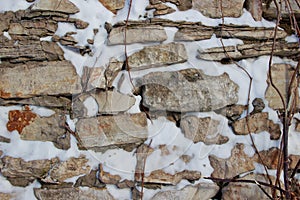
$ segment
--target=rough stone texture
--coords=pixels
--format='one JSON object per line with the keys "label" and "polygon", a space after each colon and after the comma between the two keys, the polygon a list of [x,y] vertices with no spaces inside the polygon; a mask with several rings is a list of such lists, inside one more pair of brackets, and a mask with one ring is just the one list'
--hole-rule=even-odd
{"label": "rough stone texture", "polygon": [[4,41],[3,46],[0,50],[0,58],[4,61],[8,61],[12,63],[16,63],[30,61],[51,61],[64,60],[63,54],[64,54],[63,50],[55,43],[46,41],[41,41],[43,42],[37,41],[21,41],[17,43],[13,43],[15,42],[11,40],[8,40]]}
{"label": "rough stone texture", "polygon": [[120,182],[121,178],[119,175],[113,175],[109,173],[104,171],[103,169],[103,165],[101,163],[99,166],[99,173],[98,175],[99,179],[102,183],[109,184],[116,184]]}
{"label": "rough stone texture", "polygon": [[253,157],[249,157],[244,151],[244,144],[239,144],[239,143],[232,149],[230,158],[224,159],[219,158],[213,155],[209,156],[210,163],[214,170],[211,176],[215,178],[232,178],[242,173],[254,170],[255,168],[253,161],[256,159]]}
{"label": "rough stone texture", "polygon": [[[159,5],[163,3],[169,2],[175,4],[180,11],[184,11],[192,8],[192,0],[150,0],[149,2],[151,6]],[[163,5],[165,5],[164,3]],[[166,14],[168,14],[167,12]]]}
{"label": "rough stone texture", "polygon": [[36,178],[42,178],[46,176],[51,167],[59,162],[60,161],[56,158],[49,160],[39,160],[27,161],[27,162],[20,158],[15,158],[7,156],[1,158],[0,165],[1,172],[3,176],[7,178],[7,179],[12,185],[17,186],[25,187],[26,186],[33,182]]}
{"label": "rough stone texture", "polygon": [[84,105],[85,100],[92,97],[97,103],[98,105],[98,113],[101,114],[115,114],[117,113],[126,111],[132,107],[135,103],[135,98],[132,96],[127,95],[120,93],[116,90],[112,91],[107,91],[96,90],[92,91],[88,94],[83,94],[74,98],[73,97],[73,102],[72,106],[73,108],[72,113],[73,111],[73,117],[86,117],[88,116],[87,109]]}
{"label": "rough stone texture", "polygon": [[289,168],[291,169],[295,169],[296,166],[298,161],[300,160],[300,155],[289,155],[289,162],[290,160],[289,164]]}
{"label": "rough stone texture", "polygon": [[210,111],[219,109],[228,105],[235,104],[238,100],[238,85],[233,82],[226,73],[219,76],[209,76],[204,74],[201,70],[193,69],[185,69],[185,70],[170,72],[154,72],[146,75],[136,81],[138,86],[143,88],[142,94],[143,98],[143,105],[147,107],[151,110],[164,110],[178,112],[203,111]]}
{"label": "rough stone texture", "polygon": [[265,105],[263,101],[263,99],[259,98],[255,98],[252,103],[253,107],[254,107],[252,112],[250,113],[252,114],[262,112],[262,111],[265,107]]}
{"label": "rough stone texture", "polygon": [[118,10],[122,9],[125,5],[125,0],[99,0],[100,3],[103,3],[101,4],[113,13],[116,14]]}
{"label": "rough stone texture", "polygon": [[[4,137],[0,135],[0,142],[6,143],[10,143],[11,139]],[[0,156],[1,158],[1,154]]]}
{"label": "rough stone texture", "polygon": [[104,189],[97,189],[87,188],[89,189],[83,188],[72,188],[52,189],[44,189],[34,188],[34,193],[37,199],[40,200],[54,200],[52,199],[59,200],[64,200],[68,199],[77,200],[83,200],[81,199],[88,200],[96,200],[94,199],[101,200],[114,200],[113,196],[110,194],[108,190]]}
{"label": "rough stone texture", "polygon": [[240,118],[243,112],[247,109],[245,105],[229,105],[231,106],[227,106],[221,109],[214,111],[217,113],[222,115],[226,117],[231,121],[235,121]]}
{"label": "rough stone texture", "polygon": [[164,15],[172,13],[176,11],[176,10],[162,3],[157,3],[159,4],[150,5],[146,7],[146,10],[156,9],[155,10],[153,13],[154,16]]}
{"label": "rough stone texture", "polygon": [[[280,92],[282,94],[285,105],[290,104],[293,100],[295,105],[295,106],[299,108],[299,93],[297,88],[299,88],[299,80],[296,79],[298,78],[293,78],[293,74],[295,73],[295,69],[290,65],[286,64],[273,64],[271,68],[272,72],[272,74],[271,72],[273,82]],[[265,97],[268,102],[269,107],[270,107],[276,110],[279,110],[284,108],[280,97],[276,91],[271,85],[269,79],[268,82],[268,87],[265,94]],[[289,96],[288,97],[289,91],[288,87],[289,89],[290,82],[294,92]],[[286,99],[288,99],[288,103],[287,101]]]}
{"label": "rough stone texture", "polygon": [[73,186],[77,187],[81,186],[82,187],[87,187],[104,188],[105,186],[105,184],[100,182],[98,178],[97,177],[98,170],[90,170],[92,171],[88,174],[77,179],[76,184]]}
{"label": "rough stone texture", "polygon": [[[231,46],[227,46],[225,47],[226,51],[231,58],[231,59],[235,60],[239,60],[247,58],[252,58],[261,56],[266,55],[270,55],[272,48],[272,42],[265,42],[265,43],[243,44],[244,45]],[[228,58],[224,51],[223,47],[215,47],[213,48],[203,49],[199,49],[198,53],[197,58],[207,60],[222,61],[226,62],[230,61],[230,58]],[[298,55],[300,51],[297,43],[287,43],[283,41],[281,42],[276,43],[276,47],[274,51],[274,55],[277,56],[284,57],[297,58]]]}
{"label": "rough stone texture", "polygon": [[277,148],[273,147],[268,150],[260,151],[259,153],[261,157],[261,159],[260,160],[257,154],[255,155],[256,161],[257,162],[264,165],[269,169],[277,169],[278,162],[278,158],[280,153],[280,150]]}
{"label": "rough stone texture", "polygon": [[145,47],[141,50],[135,53],[134,53],[128,57],[128,63],[130,67],[131,70],[139,70],[151,68],[156,67],[160,67],[178,63],[186,62],[188,58],[186,50],[184,44],[176,43],[169,43],[167,44],[157,45],[146,47]]}
{"label": "rough stone texture", "polygon": [[3,154],[3,151],[0,150],[0,158]]}
{"label": "rough stone texture", "polygon": [[79,10],[72,2],[71,2],[67,0],[50,0],[52,1],[46,0],[41,0],[34,3],[34,4],[31,8],[32,11],[48,11],[59,12],[69,14],[74,14],[80,11]]}
{"label": "rough stone texture", "polygon": [[263,12],[262,4],[262,0],[245,0],[245,5],[246,9],[250,12],[255,21],[261,21],[262,19],[262,10]]}
{"label": "rough stone texture", "polygon": [[200,179],[201,177],[201,173],[197,171],[183,170],[185,171],[178,172],[173,175],[165,172],[162,170],[154,170],[156,171],[152,171],[150,175],[144,177],[144,183],[154,183],[172,185],[176,185],[183,179],[185,179],[189,181],[195,181]]}
{"label": "rough stone texture", "polygon": [[220,135],[219,132],[218,128],[219,124],[219,121],[211,119],[210,117],[200,118],[199,118],[195,116],[187,116],[183,118],[182,117],[180,124],[180,126],[186,138],[191,139],[194,143],[203,142],[208,145],[213,144],[223,144],[227,142],[228,142],[229,138],[225,136]]}
{"label": "rough stone texture", "polygon": [[144,142],[148,135],[147,130],[147,126],[146,115],[143,113],[139,113],[137,114],[127,114],[112,116],[102,116],[91,118],[80,119],[76,124],[76,128],[78,136],[82,143],[82,146],[87,149],[91,149],[97,151],[105,151],[105,150],[119,147],[123,148],[128,151],[130,151],[137,146]]}
{"label": "rough stone texture", "polygon": [[153,149],[148,146],[149,145],[143,144],[139,146],[136,151],[136,160],[137,160],[135,169],[134,180],[137,182],[141,182],[143,181],[145,165],[147,163],[145,162],[147,158],[153,151]]}
{"label": "rough stone texture", "polygon": [[258,113],[252,114],[248,116],[248,125],[247,123],[247,119],[245,118],[241,119],[237,121],[232,124],[234,133],[238,135],[246,135],[250,133],[259,133],[263,131],[266,131],[270,133],[270,139],[275,140],[279,139],[281,134],[281,132],[279,124],[275,124],[273,121],[268,119],[268,114],[269,113],[266,112],[262,113]]}
{"label": "rough stone texture", "polygon": [[187,186],[180,190],[171,190],[163,191],[159,192],[152,197],[151,200],[173,199],[200,200],[198,199],[204,200],[208,200],[215,196],[220,188],[214,183],[201,183],[195,186]]}
{"label": "rough stone texture", "polygon": [[38,62],[22,64],[19,64],[13,67],[12,68],[5,64],[0,64],[0,98],[24,98],[42,95],[69,95],[79,93],[81,92],[80,78],[76,73],[74,66],[68,61],[62,61],[60,62]]}
{"label": "rough stone texture", "polygon": [[[167,36],[165,31],[163,27],[158,25],[149,25],[145,26],[133,27],[129,27],[126,29],[126,44],[139,43],[161,42],[162,42],[166,40]],[[124,39],[125,35],[125,27],[121,26],[122,27],[118,27],[112,28],[113,29],[109,32],[108,41],[108,45],[122,45],[125,43]]]}
{"label": "rough stone texture", "polygon": [[239,17],[242,15],[243,9],[244,0],[213,0],[215,1],[207,0],[203,0],[199,1],[193,1],[193,9],[200,11],[202,14],[208,17],[215,18],[221,18],[222,16],[222,11],[224,17]]}
{"label": "rough stone texture", "polygon": [[197,26],[188,26],[180,28],[179,29],[175,34],[174,39],[176,41],[195,41],[199,40],[210,39],[212,36],[214,32],[214,28],[212,27],[205,26],[201,25]]}
{"label": "rough stone texture", "polygon": [[3,200],[11,200],[13,198],[12,194],[8,193],[4,193],[0,192],[0,199]]}
{"label": "rough stone texture", "polygon": [[[236,182],[232,182],[222,189],[222,199],[227,200],[237,199],[244,198],[251,200],[261,199],[262,200],[267,200],[269,199],[259,187],[258,185],[249,183]],[[241,178],[241,180],[252,180],[259,181],[267,183],[269,182],[268,178],[264,175],[260,174],[255,174],[251,175],[247,175],[246,177]],[[270,187],[265,186],[261,186],[268,194],[272,194],[271,189]],[[275,178],[271,177],[271,181],[275,182]]]}

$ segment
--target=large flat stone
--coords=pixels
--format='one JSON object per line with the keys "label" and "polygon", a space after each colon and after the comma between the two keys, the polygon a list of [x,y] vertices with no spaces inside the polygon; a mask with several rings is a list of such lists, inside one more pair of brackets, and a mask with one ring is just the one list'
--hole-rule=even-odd
{"label": "large flat stone", "polygon": [[167,66],[172,64],[181,63],[185,62],[188,59],[186,50],[184,44],[176,43],[171,43],[167,44],[157,45],[146,47],[145,47],[141,50],[135,53],[134,53],[128,57],[128,63],[131,70],[140,70],[149,68]]}
{"label": "large flat stone", "polygon": [[71,2],[67,0],[50,0],[52,1],[46,0],[40,0],[33,4],[33,5],[31,8],[32,11],[48,11],[59,12],[69,14],[74,14],[80,11],[79,10],[72,2]]}
{"label": "large flat stone", "polygon": [[146,115],[143,113],[136,114],[126,114],[111,116],[102,116],[91,118],[84,118],[79,120],[76,124],[76,130],[82,146],[83,148],[90,149],[97,151],[104,151],[108,149],[116,148],[120,147],[126,150],[130,151],[141,144],[146,140],[148,135],[147,130],[147,124]]}
{"label": "large flat stone", "polygon": [[136,80],[138,87],[142,87],[143,105],[147,107],[151,110],[164,110],[177,112],[208,111],[216,110],[225,106],[237,103],[238,99],[238,85],[232,81],[226,73],[219,76],[209,76],[204,74],[201,70],[193,69],[185,69],[185,70],[170,72],[155,72],[148,74],[141,78]]}
{"label": "large flat stone", "polygon": [[35,96],[48,95],[70,95],[82,92],[81,91],[81,85],[79,76],[78,76],[74,67],[69,61],[63,61],[59,62],[38,62],[22,64],[19,64],[12,67],[6,64],[0,64],[0,98],[26,98]]}
{"label": "large flat stone", "polygon": [[125,0],[99,0],[99,2],[101,2],[103,6],[104,6],[113,13],[116,14],[118,10],[122,9],[125,5]]}

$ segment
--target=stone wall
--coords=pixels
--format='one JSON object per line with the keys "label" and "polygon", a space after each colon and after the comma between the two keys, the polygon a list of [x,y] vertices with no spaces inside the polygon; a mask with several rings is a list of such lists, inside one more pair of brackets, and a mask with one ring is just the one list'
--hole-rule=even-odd
{"label": "stone wall", "polygon": [[[270,170],[277,170],[282,124],[276,113],[284,109],[277,93],[271,85],[267,75],[268,61],[273,48],[273,39],[276,35],[276,47],[273,52],[272,80],[284,97],[285,104],[292,101],[299,110],[299,77],[295,76],[296,62],[299,57],[299,45],[284,24],[275,31],[263,17],[273,21],[277,17],[271,14],[275,7],[263,1],[249,0],[220,1],[198,0],[165,0],[133,1],[129,21],[125,21],[128,10],[129,0],[104,0],[84,2],[73,0],[28,0],[29,8],[22,10],[1,12],[0,33],[0,110],[1,114],[0,141],[0,168],[1,176],[0,199],[183,199],[269,199],[257,185],[236,182],[224,185],[206,178],[224,179],[239,178],[268,182],[267,177],[262,169],[263,164]],[[291,141],[289,146],[292,171],[300,157],[299,148],[300,137],[299,114],[296,114],[290,127]],[[249,73],[253,80],[247,107],[249,80],[244,70]],[[254,138],[258,153],[254,149],[249,136]],[[290,95],[289,84],[295,89],[294,95]],[[225,24],[221,24],[221,17],[225,17]],[[97,13],[93,7],[102,8]],[[271,194],[270,187],[263,188]],[[200,20],[192,19],[195,14]],[[247,108],[250,114],[246,119]]]}

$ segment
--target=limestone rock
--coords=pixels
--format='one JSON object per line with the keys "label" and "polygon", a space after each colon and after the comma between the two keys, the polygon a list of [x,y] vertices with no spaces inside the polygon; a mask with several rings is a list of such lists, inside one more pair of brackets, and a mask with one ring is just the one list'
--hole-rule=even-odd
{"label": "limestone rock", "polygon": [[295,131],[300,132],[300,120],[298,119],[296,119]]}
{"label": "limestone rock", "polygon": [[300,160],[300,155],[289,155],[289,162],[290,160],[289,164],[289,168],[291,169],[295,169],[296,166],[298,161]]}
{"label": "limestone rock", "polygon": [[154,67],[158,67],[165,66],[173,64],[186,62],[188,58],[186,50],[184,44],[176,43],[171,43],[167,44],[157,45],[146,47],[145,47],[141,50],[135,53],[134,53],[128,57],[128,63],[130,67],[131,70],[139,70],[146,69]]}
{"label": "limestone rock", "polygon": [[2,36],[2,32],[4,31],[7,31],[9,29],[9,25],[12,20],[13,22],[13,20],[15,17],[15,13],[11,11],[7,11],[3,13],[0,13],[0,19],[1,17],[0,26],[0,32]]}
{"label": "limestone rock", "polygon": [[[127,27],[126,31],[126,44],[139,43],[161,42],[166,41],[167,37],[166,33],[163,27],[158,25],[146,25],[148,26],[131,27]],[[124,33],[125,29],[124,25],[120,27],[115,27],[109,32],[108,41],[108,45],[122,45],[125,43],[124,39],[125,37]]]}
{"label": "limestone rock", "polygon": [[188,27],[190,26],[179,28],[179,30],[175,33],[174,40],[177,41],[194,41],[201,40],[210,39],[214,33],[214,29],[215,28],[206,26],[200,25],[198,26],[194,26]]}
{"label": "limestone rock", "polygon": [[162,170],[154,170],[156,171],[152,171],[150,175],[144,177],[144,183],[154,183],[172,185],[176,185],[183,179],[185,179],[189,181],[195,181],[200,179],[201,177],[201,173],[197,171],[183,170],[185,171],[178,172],[173,175],[165,172]]}
{"label": "limestone rock", "polygon": [[71,2],[67,0],[50,0],[52,1],[46,0],[40,0],[33,4],[33,5],[31,8],[32,11],[46,11],[59,12],[69,14],[74,14],[80,11],[79,10],[72,2]]}
{"label": "limestone rock", "polygon": [[221,18],[222,16],[222,11],[224,17],[239,17],[242,15],[243,9],[244,0],[219,0],[215,1],[207,0],[203,0],[199,1],[193,1],[193,9],[200,11],[202,14],[208,17],[215,18]]}
{"label": "limestone rock", "polygon": [[210,163],[214,170],[212,174],[212,177],[217,178],[232,178],[242,173],[254,170],[255,168],[253,161],[255,161],[255,157],[249,157],[244,151],[244,144],[238,144],[232,149],[230,157],[226,159],[222,159],[212,155],[209,156]]}
{"label": "limestone rock", "polygon": [[0,199],[3,200],[10,200],[14,197],[9,193],[4,193],[0,192]]}
{"label": "limestone rock", "polygon": [[56,182],[62,182],[69,178],[70,178],[84,174],[88,174],[90,170],[90,166],[88,166],[87,162],[89,161],[84,156],[80,156],[82,157],[76,158],[72,157],[69,159],[65,161],[61,162],[53,167],[50,172],[49,175],[53,181],[54,180]]}
{"label": "limestone rock", "polygon": [[36,62],[32,63],[20,64],[16,65],[12,68],[5,64],[0,64],[0,98],[26,98],[35,96],[48,95],[69,95],[79,93],[81,92],[80,80],[77,74],[73,65],[68,61],[62,61],[60,62]]}
{"label": "limestone rock", "polygon": [[215,111],[215,112],[224,116],[228,118],[229,120],[234,121],[235,121],[240,118],[243,113],[246,109],[246,106],[242,105],[238,105],[234,104],[236,105],[230,105],[223,108]]}
{"label": "limestone rock", "polygon": [[[286,64],[273,64],[271,68],[272,72],[271,74],[274,85],[277,87],[281,94],[282,94],[285,105],[290,104],[292,101],[295,105],[297,109],[297,106],[299,109],[299,92],[298,94],[299,82],[298,78],[293,78],[293,74],[295,73],[295,69],[290,65]],[[265,96],[266,99],[269,103],[269,107],[274,108],[272,109],[278,110],[283,109],[283,107],[282,102],[280,97],[276,91],[271,85],[269,79],[268,82],[268,87],[266,91]],[[289,86],[290,82],[294,92],[289,96],[288,97],[289,91]],[[288,102],[285,100],[288,99]]]}
{"label": "limestone rock", "polygon": [[279,124],[275,124],[273,121],[268,119],[268,114],[269,113],[266,112],[262,113],[258,113],[252,114],[248,116],[248,125],[247,123],[247,119],[245,118],[241,119],[237,121],[232,124],[234,133],[238,135],[246,135],[250,133],[259,133],[263,131],[266,131],[270,133],[270,139],[276,140],[280,138],[281,132]]}
{"label": "limestone rock", "polygon": [[245,0],[245,5],[246,9],[250,12],[255,21],[261,21],[262,19],[262,14],[263,10],[262,5],[262,0]]}
{"label": "limestone rock", "polygon": [[125,0],[99,0],[100,3],[103,3],[101,4],[113,13],[116,14],[118,10],[122,9],[125,5]]}
{"label": "limestone rock", "polygon": [[200,118],[199,118],[195,116],[187,116],[182,119],[181,118],[180,126],[186,138],[191,139],[194,143],[203,142],[208,145],[213,144],[222,144],[226,143],[229,139],[228,137],[220,135],[218,130],[219,122],[219,121],[211,119],[210,117]]}
{"label": "limestone rock", "polygon": [[37,199],[40,200],[53,200],[51,199],[60,200],[67,200],[65,199],[80,200],[82,199],[87,200],[96,200],[94,199],[101,200],[114,200],[113,196],[110,194],[108,190],[104,189],[81,188],[76,188],[72,187],[72,188],[52,189],[46,189],[34,188],[34,193]]}
{"label": "limestone rock", "polygon": [[262,112],[262,111],[265,107],[265,105],[263,101],[263,99],[259,98],[255,98],[252,103],[253,107],[254,107],[252,112],[250,113],[252,114]]}
{"label": "limestone rock", "polygon": [[278,160],[280,152],[281,151],[277,148],[273,147],[268,150],[260,151],[259,153],[261,158],[260,160],[257,154],[255,155],[256,161],[257,162],[261,164],[266,166],[269,169],[277,169],[278,165]]}
{"label": "limestone rock", "polygon": [[109,173],[104,171],[103,168],[102,164],[100,164],[99,167],[99,179],[102,183],[109,184],[114,184],[114,185],[120,182],[121,178],[119,175],[113,175]]}
{"label": "limestone rock", "polygon": [[49,160],[42,160],[24,161],[23,159],[19,158],[15,158],[7,156],[1,158],[0,165],[0,167],[2,175],[8,179],[12,185],[24,187],[28,185],[32,182],[37,178],[42,178],[46,176],[51,167],[59,162],[60,161],[56,158]]}
{"label": "limestone rock", "polygon": [[142,86],[143,105],[147,107],[151,110],[164,110],[176,112],[207,111],[217,110],[228,105],[235,104],[238,100],[238,85],[232,81],[226,73],[219,76],[209,76],[204,74],[201,70],[193,69],[185,69],[185,70],[170,72],[155,72],[148,74],[141,78],[136,80],[138,88]]}
{"label": "limestone rock", "polygon": [[[149,2],[151,6],[159,5],[163,3],[169,2],[175,4],[180,11],[184,11],[192,8],[192,0],[150,0]],[[163,5],[165,5],[164,3]]]}
{"label": "limestone rock", "polygon": [[92,171],[88,174],[77,179],[76,184],[73,186],[77,187],[81,186],[82,187],[87,187],[104,188],[105,186],[105,184],[100,182],[98,178],[97,177],[98,170],[90,170]]}
{"label": "limestone rock", "polygon": [[[298,21],[300,12],[299,7],[297,4],[297,1],[293,0],[294,1],[289,1],[289,5],[287,5],[285,1],[281,2],[278,0],[276,0],[279,5],[280,12],[282,20],[285,22],[289,22],[290,18],[290,12],[288,8],[289,7],[291,7],[292,11],[295,15],[297,21]],[[277,11],[275,3],[272,1],[266,1],[264,0],[263,9],[263,17],[270,20],[277,19],[277,14],[276,16]]]}
{"label": "limestone rock", "polygon": [[103,114],[115,114],[120,112],[124,112],[131,108],[135,103],[135,98],[132,96],[126,95],[118,92],[114,90],[115,91],[108,91],[94,90],[87,94],[83,94],[74,98],[73,99],[73,105],[72,103],[73,111],[73,117],[87,117],[88,115],[87,110],[84,105],[85,100],[92,97],[97,103],[98,105],[98,113]]}
{"label": "limestone rock", "polygon": [[[270,55],[270,54],[272,50],[272,42],[264,42],[262,43],[246,44],[234,46],[227,46],[225,47],[226,51],[231,58],[231,59],[235,60],[239,60],[247,58],[253,58],[265,55]],[[228,58],[224,51],[223,47],[212,47],[214,48],[203,49],[199,49],[198,52],[197,58],[207,60],[222,61],[226,62],[230,61],[230,58]],[[276,43],[276,48],[274,51],[274,55],[277,56],[283,57],[296,58],[300,51],[297,43],[287,43],[283,41],[279,41],[281,42]]]}
{"label": "limestone rock", "polygon": [[[4,137],[0,135],[0,142],[6,143],[10,143],[11,139],[9,138]],[[0,156],[1,158],[1,154]]]}
{"label": "limestone rock", "polygon": [[164,15],[172,13],[176,11],[176,10],[162,3],[157,4],[151,5],[150,5],[146,7],[146,10],[156,9],[155,10],[153,13],[154,16]]}
{"label": "limestone rock", "polygon": [[128,151],[130,151],[137,146],[144,142],[147,137],[147,124],[146,115],[143,113],[139,113],[137,114],[127,114],[112,116],[102,116],[90,118],[79,119],[76,124],[76,128],[78,136],[82,143],[82,146],[87,149],[91,149],[97,151],[104,151],[109,148],[115,148],[119,147],[123,148]]}
{"label": "limestone rock", "polygon": [[171,190],[163,191],[159,192],[152,197],[151,200],[171,199],[182,199],[197,200],[199,199],[204,200],[208,200],[215,196],[220,188],[214,183],[201,183],[194,186],[187,186],[180,190]]}

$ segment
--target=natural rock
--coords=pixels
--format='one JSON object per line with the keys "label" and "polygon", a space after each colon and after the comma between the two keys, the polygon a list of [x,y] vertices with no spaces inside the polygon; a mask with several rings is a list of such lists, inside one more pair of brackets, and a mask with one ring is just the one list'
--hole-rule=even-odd
{"label": "natural rock", "polygon": [[192,8],[192,0],[150,0],[149,3],[153,6],[168,2],[175,4],[180,11],[184,11]]}
{"label": "natural rock", "polygon": [[116,185],[119,189],[130,188],[134,188],[135,184],[134,181],[131,181],[126,179],[126,180],[120,182]]}
{"label": "natural rock", "polygon": [[146,47],[145,47],[141,50],[135,53],[134,53],[128,57],[128,63],[130,67],[131,70],[139,70],[156,67],[160,67],[169,65],[179,63],[185,62],[188,59],[186,50],[184,44],[176,43],[170,43],[168,44],[157,45]]}
{"label": "natural rock", "polygon": [[[126,44],[139,43],[162,42],[164,41],[168,38],[167,37],[166,33],[163,27],[158,25],[146,25],[148,26],[143,25],[145,26],[134,27],[130,27],[126,28]],[[108,41],[108,45],[121,45],[125,44],[125,37],[124,33],[125,31],[125,27],[123,26],[119,26],[121,27],[115,27],[109,32]]]}
{"label": "natural rock", "polygon": [[135,182],[142,182],[143,180],[146,160],[149,155],[153,152],[153,149],[147,145],[145,144],[143,144],[139,146],[136,151],[136,161],[137,159],[135,170],[134,178]]}
{"label": "natural rock", "polygon": [[[6,143],[10,143],[11,139],[1,136],[0,137],[0,142]],[[1,156],[1,155],[0,154],[0,156]]]}
{"label": "natural rock", "polygon": [[255,21],[261,21],[262,19],[262,10],[263,12],[262,4],[262,0],[246,0],[245,2],[245,6],[246,8],[251,14]]}
{"label": "natural rock", "polygon": [[76,184],[73,186],[77,187],[81,186],[82,187],[87,187],[104,188],[105,186],[105,184],[100,182],[98,178],[97,177],[98,170],[92,170],[90,173],[77,179]]}
{"label": "natural rock", "polygon": [[112,13],[117,14],[117,11],[121,9],[125,6],[125,0],[99,0],[100,3],[102,3],[102,5],[112,12]]}
{"label": "natural rock", "polygon": [[[247,58],[252,58],[261,56],[265,55],[269,55],[272,51],[272,42],[266,42],[262,43],[246,44],[234,46],[226,46],[225,49],[228,55],[228,57],[225,53],[223,47],[216,47],[205,49],[199,49],[198,52],[197,58],[206,60],[210,60],[227,62],[231,60],[239,60]],[[298,55],[300,51],[297,43],[287,43],[283,41],[276,43],[276,47],[273,52],[275,56],[295,58],[297,58]]]}
{"label": "natural rock", "polygon": [[91,149],[97,151],[104,151],[110,148],[110,149],[119,147],[123,148],[128,151],[132,151],[131,150],[145,141],[147,137],[147,124],[146,115],[143,113],[139,113],[137,114],[125,114],[113,116],[102,116],[91,118],[80,119],[76,124],[76,128],[78,136],[82,143],[82,146],[87,149]]}
{"label": "natural rock", "polygon": [[262,112],[262,111],[265,107],[265,105],[262,99],[260,98],[255,98],[252,103],[253,107],[254,107],[252,112],[250,113],[252,114]]}
{"label": "natural rock", "polygon": [[54,200],[52,199],[59,200],[67,200],[65,199],[80,200],[82,199],[87,200],[96,200],[94,199],[101,200],[114,200],[113,196],[110,194],[108,190],[104,189],[81,188],[76,188],[72,187],[72,188],[52,189],[46,189],[34,188],[34,193],[37,199],[40,200]]}
{"label": "natural rock", "polygon": [[172,13],[176,11],[176,10],[162,3],[157,4],[151,5],[150,5],[146,7],[146,10],[156,9],[155,10],[153,13],[154,16],[164,15]]}
{"label": "natural rock", "polygon": [[242,144],[238,143],[232,150],[231,152],[231,156],[230,157],[226,159],[222,159],[212,155],[209,156],[210,163],[214,170],[212,174],[212,177],[217,178],[232,178],[236,176],[245,172],[251,171],[255,169],[254,163],[252,162],[256,159],[253,157],[249,157],[244,151],[244,144]]}
{"label": "natural rock", "polygon": [[48,95],[69,95],[79,93],[81,92],[80,80],[77,74],[73,65],[68,61],[63,61],[59,62],[37,62],[22,64],[15,65],[14,67],[9,67],[9,65],[4,64],[0,64],[0,98],[26,98],[35,96]]}
{"label": "natural rock", "polygon": [[40,0],[33,4],[33,5],[31,8],[32,11],[46,11],[59,12],[69,14],[74,14],[80,11],[73,3],[67,0],[50,0],[52,1],[44,0]]}
{"label": "natural rock", "polygon": [[201,173],[197,171],[183,170],[185,171],[178,172],[173,175],[165,172],[162,170],[154,170],[156,171],[152,171],[150,175],[144,177],[144,183],[154,183],[172,185],[176,185],[183,179],[185,179],[189,181],[195,181],[200,179],[201,177]]}
{"label": "natural rock", "polygon": [[208,200],[215,196],[220,188],[214,183],[201,183],[194,186],[187,186],[180,190],[171,190],[163,191],[159,192],[152,197],[151,200],[171,199],[186,199],[195,200],[199,199],[204,200]]}
{"label": "natural rock", "polygon": [[238,99],[238,85],[232,81],[226,73],[219,76],[209,76],[204,74],[201,70],[193,69],[185,69],[185,70],[170,72],[155,72],[148,74],[137,80],[137,86],[142,87],[143,105],[147,107],[151,110],[164,110],[176,112],[207,111],[217,110],[228,105],[237,103]]}
{"label": "natural rock", "polygon": [[4,193],[0,192],[0,199],[3,200],[10,200],[14,197],[9,193]]}
{"label": "natural rock", "polygon": [[270,134],[270,139],[275,140],[279,139],[281,134],[281,132],[279,124],[275,124],[273,121],[268,119],[268,115],[267,111],[262,113],[257,113],[249,115],[249,116],[234,122],[233,125],[232,123],[234,133],[238,135],[246,135],[250,133],[259,133],[265,131],[269,132]]}
{"label": "natural rock", "polygon": [[57,164],[60,161],[56,158],[49,160],[42,160],[24,161],[23,159],[19,158],[15,158],[7,156],[6,156],[2,158],[1,157],[0,166],[1,172],[3,176],[7,178],[7,179],[12,185],[24,187],[28,185],[32,182],[37,178],[42,178],[46,176],[53,165]]}
{"label": "natural rock", "polygon": [[202,14],[208,17],[214,18],[229,17],[239,17],[242,15],[243,9],[244,0],[219,0],[215,1],[207,0],[202,0],[200,1],[193,1],[193,9],[200,11]]}
{"label": "natural rock", "polygon": [[300,155],[289,155],[289,168],[291,169],[295,169],[297,164],[300,159]]}
{"label": "natural rock", "polygon": [[99,166],[99,180],[103,183],[108,184],[112,184],[114,185],[120,182],[121,178],[119,175],[113,175],[109,173],[104,171],[103,169],[103,165],[101,163]]}
{"label": "natural rock", "polygon": [[243,113],[246,109],[246,106],[242,105],[238,105],[234,104],[236,105],[230,105],[223,108],[215,111],[217,113],[222,115],[226,117],[231,121],[235,121],[240,118]]}
{"label": "natural rock", "polygon": [[261,158],[261,160],[256,153],[256,156],[255,154],[256,159],[256,163],[257,162],[265,166],[269,169],[277,169],[278,165],[278,159],[280,155],[280,150],[277,148],[273,147],[268,150],[260,151],[259,154]]}
{"label": "natural rock", "polygon": [[200,25],[198,26],[188,26],[179,28],[179,30],[175,33],[174,40],[177,41],[194,41],[201,40],[210,39],[214,33],[215,32],[213,27],[203,26],[204,25]]}
{"label": "natural rock", "polygon": [[7,12],[0,13],[0,19],[1,17],[0,26],[0,32],[2,36],[2,32],[4,31],[7,31],[9,27],[10,22],[13,21],[14,17],[15,19],[15,13],[11,11],[5,11]]}
{"label": "natural rock", "polygon": [[295,130],[295,131],[300,132],[300,120],[295,118],[296,119]]}
{"label": "natural rock", "polygon": [[[290,65],[286,64],[273,64],[271,67],[272,72],[271,74],[273,83],[277,88],[281,94],[283,98],[285,105],[290,104],[289,106],[295,105],[295,109],[299,108],[299,94],[298,90],[299,86],[299,78],[292,76],[296,73],[294,68]],[[269,79],[268,82],[268,87],[265,94],[265,97],[268,102],[269,107],[274,108],[272,109],[279,110],[284,109],[281,99],[275,88],[271,86],[271,83]],[[291,90],[289,92],[289,86]]]}
{"label": "natural rock", "polygon": [[115,114],[117,113],[126,111],[132,107],[135,103],[135,98],[131,96],[120,93],[115,90],[113,91],[108,91],[94,90],[89,93],[78,96],[73,99],[73,105],[72,103],[73,111],[73,117],[87,117],[88,115],[87,109],[84,105],[85,100],[92,97],[97,103],[98,105],[98,113],[103,114]]}
{"label": "natural rock", "polygon": [[219,132],[218,127],[220,122],[216,120],[211,119],[210,117],[200,118],[199,118],[195,116],[187,116],[182,119],[181,118],[180,126],[186,138],[190,139],[195,143],[202,142],[208,145],[213,144],[222,144],[226,143],[229,139],[228,137],[220,135]]}

